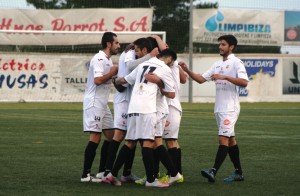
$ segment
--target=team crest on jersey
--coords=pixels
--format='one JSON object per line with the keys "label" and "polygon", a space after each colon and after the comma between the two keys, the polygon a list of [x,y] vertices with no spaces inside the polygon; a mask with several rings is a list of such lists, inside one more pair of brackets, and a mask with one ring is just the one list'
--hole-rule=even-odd
{"label": "team crest on jersey", "polygon": [[229,67],[229,65],[226,65],[226,69],[230,68]]}
{"label": "team crest on jersey", "polygon": [[230,124],[230,120],[229,119],[225,119],[223,123],[225,125],[229,125]]}

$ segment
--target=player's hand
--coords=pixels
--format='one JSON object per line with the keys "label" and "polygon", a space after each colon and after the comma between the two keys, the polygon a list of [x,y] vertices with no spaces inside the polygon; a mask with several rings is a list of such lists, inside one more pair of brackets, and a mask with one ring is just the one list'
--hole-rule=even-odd
{"label": "player's hand", "polygon": [[117,75],[118,71],[118,67],[116,66],[112,66],[110,70],[110,71],[112,74],[113,75]]}
{"label": "player's hand", "polygon": [[182,61],[178,63],[179,66],[180,64],[180,66],[183,70],[183,71],[187,72],[189,70],[187,65],[183,62]]}
{"label": "player's hand", "polygon": [[152,33],[151,37],[157,40],[161,39],[160,36],[153,34]]}
{"label": "player's hand", "polygon": [[147,73],[149,74],[145,74],[144,76],[146,80],[152,83],[155,83],[156,84],[160,82],[160,79],[156,74],[152,73]]}
{"label": "player's hand", "polygon": [[156,57],[159,53],[157,46],[156,48],[154,48],[150,53],[151,58],[152,57]]}
{"label": "player's hand", "polygon": [[218,74],[215,74],[211,75],[211,78],[213,81],[218,80],[226,80],[226,76]]}
{"label": "player's hand", "polygon": [[114,86],[118,92],[122,92],[127,88],[125,87],[124,86],[119,84],[119,86],[116,82],[117,79],[119,79],[115,76],[112,77],[112,82]]}

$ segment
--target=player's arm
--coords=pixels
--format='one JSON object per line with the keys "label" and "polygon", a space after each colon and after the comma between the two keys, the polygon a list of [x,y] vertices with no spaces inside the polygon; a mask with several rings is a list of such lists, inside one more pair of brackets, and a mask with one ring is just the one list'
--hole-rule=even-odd
{"label": "player's arm", "polygon": [[130,72],[136,68],[137,66],[145,61],[149,60],[149,59],[158,55],[159,53],[157,48],[154,48],[150,53],[138,59],[134,60],[132,60],[126,63],[127,65],[127,67],[129,71]]}
{"label": "player's arm", "polygon": [[135,44],[131,43],[127,45],[124,51],[126,54],[129,50],[133,50],[134,49],[134,45]]}
{"label": "player's arm", "polygon": [[207,81],[201,74],[197,74],[190,70],[189,69],[185,63],[184,62],[180,62],[178,63],[183,70],[184,71],[189,75],[192,79],[201,84],[202,83],[206,82]]}
{"label": "player's arm", "polygon": [[166,48],[166,43],[164,42],[163,41],[160,36],[156,35],[151,35],[151,37],[155,39],[157,43],[160,50],[161,51],[165,50],[167,47]]}
{"label": "player's arm", "polygon": [[211,76],[212,80],[226,80],[238,86],[245,87],[248,85],[248,81],[246,79],[240,78],[236,78],[224,75],[216,74],[214,74]]}
{"label": "player's arm", "polygon": [[109,72],[110,73],[108,73],[104,75],[99,77],[95,77],[94,80],[95,85],[100,85],[105,83],[109,80],[115,75],[116,75],[118,71],[118,67],[116,66],[112,66]]}
{"label": "player's arm", "polygon": [[161,94],[167,97],[167,98],[174,99],[176,95],[175,92],[168,92],[164,91],[161,87],[160,90]]}
{"label": "player's arm", "polygon": [[157,84],[160,90],[161,94],[167,97],[172,99],[175,98],[175,92],[168,92],[164,91],[164,87],[165,87],[164,83],[156,74],[152,73],[147,73],[149,74],[145,74],[144,76],[147,81]]}
{"label": "player's arm", "polygon": [[146,80],[152,83],[153,83],[157,84],[159,88],[164,88],[164,84],[162,80],[155,74],[152,72],[145,74],[144,76]]}
{"label": "player's arm", "polygon": [[179,68],[179,72],[180,82],[181,84],[185,84],[187,81],[188,77],[184,72],[180,66]]}

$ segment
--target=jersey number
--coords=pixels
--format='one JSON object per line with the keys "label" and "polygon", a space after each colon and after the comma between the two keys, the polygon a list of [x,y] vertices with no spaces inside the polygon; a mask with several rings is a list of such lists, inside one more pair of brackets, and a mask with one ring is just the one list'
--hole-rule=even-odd
{"label": "jersey number", "polygon": [[147,71],[147,73],[151,73],[155,71],[154,70],[157,68],[155,67],[147,66],[143,66],[143,71],[140,77],[140,83],[147,83],[148,82],[144,77],[144,75]]}

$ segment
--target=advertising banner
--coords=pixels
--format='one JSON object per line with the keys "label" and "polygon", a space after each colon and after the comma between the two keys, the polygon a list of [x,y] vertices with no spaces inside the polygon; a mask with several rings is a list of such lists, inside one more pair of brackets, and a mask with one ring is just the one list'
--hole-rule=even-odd
{"label": "advertising banner", "polygon": [[[274,77],[276,72],[276,67],[278,64],[278,59],[240,59],[242,60],[244,64],[248,75],[249,81],[253,80],[255,79],[257,74],[260,73],[267,74],[271,77]],[[249,92],[249,90],[248,88],[240,87],[239,90],[239,95],[242,96],[248,96]]]}
{"label": "advertising banner", "polygon": [[195,9],[193,13],[193,42],[206,43],[210,43],[217,44],[217,38],[223,35],[228,34],[232,34],[237,37],[239,45],[254,45],[275,46],[279,46],[283,44],[284,15],[284,11],[274,11],[258,10],[240,9],[236,10],[230,9]]}
{"label": "advertising banner", "polygon": [[[152,27],[152,22],[153,8],[145,8],[105,9],[70,9],[48,10],[36,9],[38,10],[6,9],[0,11],[0,30],[23,30],[46,31],[57,31],[59,32],[68,31],[81,32],[79,31],[92,32],[98,32],[111,31],[116,32],[126,31],[130,32],[143,31],[151,31]],[[95,44],[100,42],[99,34],[92,35],[90,34],[57,34],[35,33],[0,33],[0,45],[66,45],[89,44]],[[132,42],[136,36],[123,35],[118,38],[122,41]]]}
{"label": "advertising banner", "polygon": [[285,11],[285,20],[284,39],[284,44],[287,45],[299,45],[300,43],[300,19],[299,21],[300,16],[300,12],[298,11]]}
{"label": "advertising banner", "polygon": [[300,62],[299,60],[285,59],[283,61],[284,66],[283,73],[283,94],[287,95],[288,94],[292,95],[295,94],[299,95],[300,93]]}
{"label": "advertising banner", "polygon": [[[12,54],[0,54],[0,90],[1,94],[0,101],[5,101],[16,102],[24,100],[24,101],[58,102],[81,102],[83,99],[85,87],[87,80],[87,73],[88,69],[87,65],[92,57],[94,55],[82,55],[78,54],[74,55],[58,55],[16,54],[10,53]],[[113,61],[116,66],[118,58],[117,57],[113,56]],[[112,89],[112,93],[111,98],[113,95],[113,86]]]}

